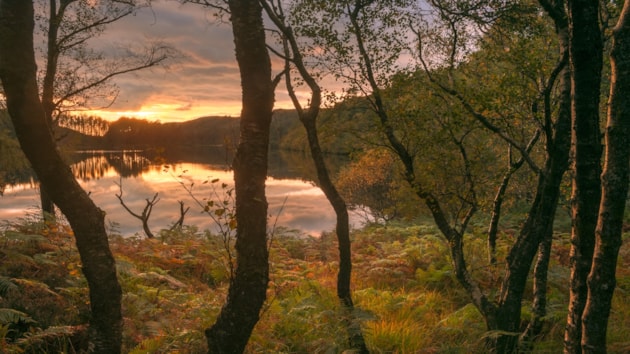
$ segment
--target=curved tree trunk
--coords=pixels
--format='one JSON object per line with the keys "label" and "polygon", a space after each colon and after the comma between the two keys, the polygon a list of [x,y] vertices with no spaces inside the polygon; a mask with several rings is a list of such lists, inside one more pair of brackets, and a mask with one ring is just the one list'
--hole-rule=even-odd
{"label": "curved tree trunk", "polygon": [[572,145],[574,160],[574,177],[572,191],[572,217],[573,221],[570,256],[571,270],[569,311],[565,336],[565,353],[580,353],[582,313],[587,300],[587,277],[590,271],[595,243],[595,236],[601,192],[600,176],[601,172],[600,162],[601,158],[601,135],[599,127],[599,109],[603,46],[599,24],[599,0],[594,0],[568,0],[570,40],[570,57],[572,85],[572,115],[573,121]]}
{"label": "curved tree trunk", "polygon": [[351,247],[348,210],[345,202],[332,181],[325,163],[319,142],[316,125],[316,120],[308,115],[301,115],[300,118],[304,126],[306,131],[312,158],[314,162],[320,184],[320,187],[333,207],[336,215],[336,232],[338,241],[339,257],[339,269],[337,279],[337,295],[340,300],[342,305],[348,313],[347,328],[349,333],[350,347],[356,350],[360,353],[368,353],[360,326],[353,318],[352,312],[354,308],[351,292],[351,274],[352,270]]}
{"label": "curved tree trunk", "polygon": [[[332,181],[322,153],[317,130],[317,119],[320,111],[321,101],[321,88],[314,77],[309,72],[304,62],[293,29],[284,22],[281,0],[276,4],[271,1],[260,1],[263,7],[270,18],[282,33],[285,59],[284,75],[288,93],[298,114],[298,116],[306,131],[309,148],[316,170],[320,187],[336,213],[336,231],[339,253],[339,269],[337,279],[337,295],[346,314],[345,319],[345,324],[349,334],[350,347],[361,353],[368,353],[361,330],[359,321],[355,319],[353,314],[354,306],[351,293],[351,275],[352,271],[351,246],[348,209],[345,202]],[[311,90],[310,106],[305,110],[302,106],[293,87],[291,75],[291,63],[294,64],[301,77]]]}
{"label": "curved tree trunk", "polygon": [[321,188],[336,213],[336,233],[337,233],[340,262],[337,283],[337,294],[339,298],[344,306],[353,307],[350,288],[351,278],[351,247],[349,227],[349,218],[346,204],[334,185],[329,175],[320,146],[314,119],[310,119],[310,117],[301,117],[301,119],[306,131],[312,158],[314,162]]}
{"label": "curved tree trunk", "polygon": [[62,160],[46,122],[45,114],[39,98],[36,77],[36,67],[33,46],[33,5],[31,1],[15,0],[2,0],[0,4],[0,75],[7,99],[7,107],[24,153],[28,158],[40,181],[49,193],[51,198],[67,218],[74,232],[82,263],[82,269],[90,288],[90,303],[92,315],[90,320],[89,339],[95,353],[120,353],[122,332],[121,300],[122,294],[116,275],[115,262],[109,247],[104,221],[104,213],[96,206],[77,182],[69,167]]}
{"label": "curved tree trunk", "polygon": [[630,161],[630,96],[630,1],[626,1],[618,23],[613,32],[613,48],[610,56],[612,69],[610,96],[606,134],[606,152],[604,170],[602,177],[602,198],[598,223],[596,231],[596,244],[592,267],[588,279],[588,298],[582,318],[582,353],[605,353],[607,328],[612,298],[616,283],[615,276],[618,252],[621,245],[623,218],[628,190],[628,180]]}
{"label": "curved tree trunk", "polygon": [[269,276],[267,240],[267,203],[265,195],[265,180],[267,175],[269,132],[274,100],[274,89],[271,78],[271,65],[266,46],[261,7],[258,1],[244,0],[230,0],[229,5],[235,42],[236,56],[240,69],[243,94],[243,103],[240,127],[240,141],[233,164],[235,184],[237,232],[236,240],[237,264],[234,276],[230,284],[227,300],[215,324],[206,331],[209,353],[242,353],[259,318],[259,313],[265,300]]}

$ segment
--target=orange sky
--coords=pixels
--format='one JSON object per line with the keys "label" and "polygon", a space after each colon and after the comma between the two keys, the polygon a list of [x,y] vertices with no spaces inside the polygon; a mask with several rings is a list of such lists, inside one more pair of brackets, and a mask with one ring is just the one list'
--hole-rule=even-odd
{"label": "orange sky", "polygon": [[[241,108],[240,78],[237,65],[235,60],[231,29],[228,24],[216,24],[211,12],[198,5],[182,5],[172,1],[155,1],[150,9],[144,9],[134,16],[130,16],[111,25],[103,35],[92,40],[91,44],[95,49],[106,53],[126,45],[132,46],[158,40],[172,46],[181,53],[181,57],[166,68],[161,67],[116,77],[113,82],[121,89],[113,105],[106,108],[92,107],[93,109],[85,113],[98,115],[108,120],[115,120],[122,116],[142,118],[152,121],[182,121],[210,115],[227,116],[239,116]],[[281,84],[276,95],[276,108],[293,108],[287,96],[280,91],[285,86]]]}

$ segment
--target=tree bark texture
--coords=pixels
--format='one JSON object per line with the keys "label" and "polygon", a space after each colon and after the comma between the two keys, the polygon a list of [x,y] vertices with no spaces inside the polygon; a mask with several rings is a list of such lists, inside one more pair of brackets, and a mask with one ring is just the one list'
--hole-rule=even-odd
{"label": "tree bark texture", "polygon": [[[522,300],[526,277],[521,276],[529,272],[535,251],[538,255],[534,270],[534,295],[532,309],[533,317],[525,330],[521,335],[521,348],[527,350],[542,328],[546,307],[547,276],[555,215],[558,203],[563,176],[569,166],[569,155],[571,143],[571,79],[568,61],[569,42],[568,21],[564,6],[564,2],[560,0],[550,1],[541,0],[540,3],[554,22],[559,46],[560,59],[549,81],[543,91],[544,110],[546,126],[547,155],[544,167],[540,174],[536,196],[518,239],[508,258],[508,267],[503,285],[501,302],[503,309],[512,308],[506,312],[516,311]],[[555,87],[558,94],[558,107],[555,122],[552,124],[552,114],[551,97]],[[513,328],[518,328],[519,322],[514,321],[509,325]],[[521,300],[517,303],[514,295],[518,295]],[[522,275],[512,276],[514,273]]]}
{"label": "tree bark texture", "polygon": [[606,353],[606,334],[613,293],[616,285],[615,274],[618,254],[622,241],[621,237],[622,233],[623,218],[628,190],[628,181],[630,158],[630,89],[630,2],[626,1],[621,15],[613,32],[613,42],[611,55],[611,84],[605,140],[606,151],[602,179],[602,196],[596,233],[596,244],[591,271],[588,278],[588,296],[582,319],[582,353]]}
{"label": "tree bark texture", "polygon": [[54,203],[50,197],[44,186],[40,182],[40,201],[42,213],[43,220],[48,220],[55,221],[55,212]]}
{"label": "tree bark texture", "polygon": [[77,182],[69,167],[62,160],[47,124],[44,110],[39,98],[33,44],[34,15],[32,1],[14,0],[1,0],[0,5],[0,76],[5,92],[8,110],[22,148],[42,184],[67,218],[74,232],[82,263],[82,269],[89,285],[91,314],[89,334],[90,343],[95,353],[120,353],[122,332],[121,300],[122,292],[116,276],[115,262],[109,247],[104,221],[104,213],[96,206]]}
{"label": "tree bark texture", "polygon": [[261,6],[258,1],[244,0],[229,0],[229,5],[234,36],[236,56],[241,74],[241,82],[243,94],[239,144],[233,165],[235,182],[237,233],[235,246],[237,254],[237,263],[235,273],[229,288],[227,300],[215,324],[206,330],[209,353],[242,353],[259,318],[259,312],[265,300],[269,276],[267,240],[267,203],[265,195],[265,181],[267,173],[269,134],[274,99],[270,59],[266,48]]}
{"label": "tree bark texture", "polygon": [[[557,206],[562,178],[568,166],[570,143],[570,86],[569,72],[566,65],[567,37],[566,17],[559,16],[556,22],[561,58],[552,76],[557,75],[557,86],[555,79],[549,81],[543,96],[545,102],[547,153],[544,167],[540,172],[534,201],[517,239],[506,259],[506,268],[497,307],[494,328],[509,334],[498,336],[492,346],[492,350],[497,353],[507,353],[516,351],[521,323],[521,311],[522,301],[531,265],[537,252],[543,251],[539,259],[543,264],[537,263],[537,276],[544,276],[545,258],[543,241],[551,238],[554,217]],[[556,121],[552,123],[550,101],[549,97],[554,87],[559,87],[559,106]],[[544,305],[544,299],[539,299],[538,305]],[[538,282],[539,287],[544,287],[544,282]],[[522,339],[530,340],[525,334]],[[537,289],[544,294],[545,289]]]}
{"label": "tree bark texture", "polygon": [[574,176],[572,190],[572,229],[570,258],[571,272],[569,310],[565,335],[565,353],[580,353],[581,333],[581,319],[587,297],[587,278],[590,271],[595,242],[595,236],[601,192],[600,180],[601,136],[599,125],[599,107],[602,64],[602,36],[599,24],[599,0],[594,0],[568,0],[570,42],[569,47],[572,84],[572,145],[574,161]]}

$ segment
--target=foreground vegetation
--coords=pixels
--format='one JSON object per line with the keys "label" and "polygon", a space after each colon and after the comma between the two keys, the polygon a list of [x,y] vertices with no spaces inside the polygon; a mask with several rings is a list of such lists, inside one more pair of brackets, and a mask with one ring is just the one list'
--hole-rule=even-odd
{"label": "foreground vegetation", "polygon": [[[455,279],[445,242],[433,225],[405,225],[371,226],[353,232],[355,315],[360,321],[368,347],[374,353],[484,353],[485,338],[494,334],[486,331],[483,320]],[[207,350],[203,330],[212,324],[224,301],[230,275],[229,259],[222,238],[191,228],[175,232],[163,231],[156,239],[124,238],[115,234],[110,240],[124,293],[123,302],[124,328],[123,353],[199,353]],[[23,353],[77,352],[84,348],[89,310],[87,284],[80,270],[81,266],[69,226],[23,221],[18,224],[7,225],[1,234],[0,296],[0,352]],[[348,349],[341,311],[336,296],[337,249],[334,235],[324,234],[318,238],[308,237],[289,230],[277,230],[271,240],[271,281],[267,302],[247,348],[247,353],[340,353]],[[556,232],[548,288],[549,309],[544,334],[535,345],[534,353],[561,353],[568,297],[568,269],[569,234]],[[619,284],[616,290],[609,329],[609,353],[621,353],[630,350],[626,335],[630,325],[630,248],[624,245],[620,255],[618,270]],[[490,287],[498,289],[502,266],[488,267],[484,236],[480,230],[466,239],[471,272]],[[504,252],[513,239],[513,231],[507,227],[502,234],[500,249]],[[529,318],[529,304],[524,302],[524,322]]]}

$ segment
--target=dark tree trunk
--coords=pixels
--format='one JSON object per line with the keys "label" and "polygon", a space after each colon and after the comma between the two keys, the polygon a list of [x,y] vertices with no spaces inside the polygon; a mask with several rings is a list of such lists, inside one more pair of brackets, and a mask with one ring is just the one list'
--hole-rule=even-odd
{"label": "dark tree trunk", "polygon": [[234,276],[230,284],[227,300],[215,324],[206,331],[209,353],[242,353],[259,318],[259,312],[265,300],[269,276],[267,240],[267,203],[265,193],[265,180],[267,175],[269,131],[274,100],[274,89],[271,78],[271,65],[265,42],[265,35],[262,19],[261,7],[258,1],[244,0],[230,0],[229,5],[237,59],[239,65],[243,95],[243,103],[240,127],[240,141],[233,164],[235,184],[237,232],[236,239],[237,264]]}
{"label": "dark tree trunk", "polygon": [[[318,136],[317,124],[321,103],[321,88],[315,79],[308,71],[305,64],[292,28],[286,25],[278,12],[282,13],[281,3],[273,7],[273,2],[261,1],[267,14],[282,33],[283,37],[285,60],[284,74],[288,93],[297,112],[298,116],[306,131],[309,148],[316,170],[320,187],[336,213],[336,231],[339,253],[339,269],[337,279],[337,294],[343,308],[345,324],[349,334],[350,347],[360,353],[368,353],[362,333],[359,321],[355,319],[353,314],[354,306],[351,293],[351,275],[352,271],[351,246],[348,210],[345,202],[332,181],[324,159]],[[291,63],[294,64],[300,75],[311,91],[310,105],[307,109],[303,108],[296,94],[292,83],[291,72]]]}
{"label": "dark tree trunk", "polygon": [[570,57],[572,85],[572,145],[574,161],[574,176],[572,192],[572,216],[573,220],[570,257],[571,270],[569,310],[565,335],[565,353],[580,353],[581,333],[581,319],[587,296],[587,277],[590,271],[595,241],[595,236],[601,192],[600,178],[601,136],[599,125],[599,107],[602,64],[602,37],[599,25],[599,0],[569,0]]}
{"label": "dark tree trunk", "polygon": [[367,353],[368,351],[359,325],[353,317],[352,312],[354,308],[351,293],[351,273],[352,269],[351,252],[351,245],[349,225],[349,218],[346,204],[331,180],[326,166],[323,157],[317,133],[316,120],[308,115],[305,115],[300,117],[306,130],[312,158],[316,167],[320,187],[335,210],[336,216],[336,232],[338,241],[339,257],[339,268],[337,280],[337,295],[346,311],[348,319],[346,325],[348,329],[351,348],[357,349],[359,353]]}
{"label": "dark tree trunk", "polygon": [[55,220],[55,214],[54,203],[50,197],[49,193],[46,190],[43,184],[40,183],[40,199],[42,214],[44,220]]}
{"label": "dark tree trunk", "polygon": [[[567,118],[565,127],[561,126],[561,120],[556,126],[556,138],[565,138],[556,141],[557,149],[548,159],[545,170],[539,178],[539,183],[536,197],[526,221],[518,237],[507,258],[507,265],[498,306],[497,322],[499,330],[514,333],[511,335],[499,336],[496,343],[496,353],[514,352],[518,338],[517,334],[520,330],[520,317],[523,294],[531,265],[541,242],[552,227],[559,194],[559,187],[564,173],[568,164],[568,141],[569,123]],[[566,133],[566,137],[561,136]]]}
{"label": "dark tree trunk", "polygon": [[[523,156],[515,162],[512,162],[512,145],[510,145],[508,149],[508,168],[503,177],[493,201],[493,206],[491,212],[491,217],[488,229],[488,250],[489,262],[492,266],[496,264],[496,244],[498,229],[502,206],[507,188],[509,184],[511,177],[515,173],[521,168],[525,161]],[[537,130],[525,150],[529,153],[536,143],[540,135],[540,131]]]}
{"label": "dark tree trunk", "polygon": [[582,318],[582,352],[587,353],[605,353],[607,327],[613,293],[616,285],[615,273],[622,232],[623,218],[628,190],[628,183],[630,148],[630,80],[630,2],[626,1],[619,21],[613,32],[613,46],[611,54],[611,83],[606,134],[606,151],[604,169],[602,177],[602,198],[598,223],[596,231],[596,244],[591,271],[588,278],[588,298]]}
{"label": "dark tree trunk", "polygon": [[[559,105],[554,134],[547,144],[548,158],[543,174],[551,179],[545,182],[548,187],[545,193],[549,196],[543,199],[543,203],[549,203],[548,207],[541,210],[538,206],[534,205],[532,212],[538,210],[537,218],[541,221],[536,223],[538,227],[535,232],[540,234],[540,242],[538,248],[538,257],[534,270],[534,296],[532,306],[533,318],[521,336],[524,348],[529,348],[541,331],[547,311],[547,279],[553,232],[553,223],[560,193],[560,185],[564,172],[568,168],[569,154],[571,143],[571,75],[568,65],[569,37],[568,20],[564,6],[564,2],[560,0],[550,1],[541,0],[540,2],[554,22],[562,59],[552,75],[557,74],[557,84],[559,95]],[[547,130],[551,129],[551,94],[554,86],[549,83],[543,93]]]}
{"label": "dark tree trunk", "polygon": [[33,46],[33,5],[31,1],[15,0],[2,0],[0,4],[0,75],[7,100],[7,107],[22,148],[42,184],[67,218],[74,232],[82,263],[82,269],[90,288],[90,303],[92,314],[89,331],[90,341],[95,353],[120,353],[122,332],[121,300],[122,294],[117,278],[114,259],[110,250],[104,224],[104,214],[92,201],[76,181],[70,169],[62,160],[46,122],[45,112],[39,99],[36,77],[36,67]]}
{"label": "dark tree trunk", "polygon": [[351,247],[349,227],[349,218],[346,204],[334,185],[329,175],[322,153],[317,134],[316,121],[310,117],[305,116],[301,119],[306,131],[312,158],[314,162],[316,169],[320,186],[333,208],[336,214],[336,231],[338,240],[339,256],[340,261],[337,284],[337,294],[343,305],[350,307],[353,306],[350,287],[351,273]]}
{"label": "dark tree trunk", "polygon": [[[49,0],[49,11],[47,41],[47,46],[46,69],[42,84],[42,89],[41,100],[46,119],[46,123],[54,137],[53,122],[53,113],[55,109],[54,98],[54,85],[60,52],[57,43],[60,21],[69,3],[61,2],[61,7],[57,9],[57,0]],[[49,219],[54,220],[55,214],[55,206],[44,185],[40,185],[40,200],[43,216],[45,220]]]}
{"label": "dark tree trunk", "polygon": [[490,265],[495,265],[497,261],[496,256],[496,245],[498,229],[502,206],[503,204],[505,193],[509,184],[511,177],[516,170],[511,165],[504,175],[501,183],[496,193],[493,203],[491,214],[491,218],[488,229],[488,238],[487,242],[488,246],[488,255]]}
{"label": "dark tree trunk", "polygon": [[537,258],[534,269],[533,291],[532,310],[532,318],[521,336],[521,340],[525,348],[531,348],[530,346],[535,341],[537,336],[541,333],[544,323],[544,318],[547,313],[547,291],[549,263],[551,255],[552,237],[553,233],[551,229],[550,232],[546,232],[542,241],[539,246]]}

